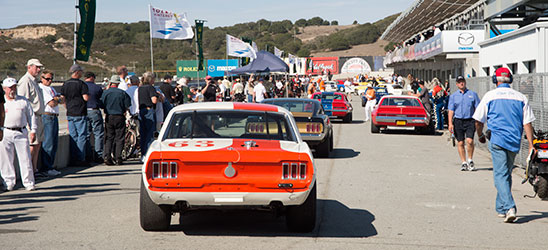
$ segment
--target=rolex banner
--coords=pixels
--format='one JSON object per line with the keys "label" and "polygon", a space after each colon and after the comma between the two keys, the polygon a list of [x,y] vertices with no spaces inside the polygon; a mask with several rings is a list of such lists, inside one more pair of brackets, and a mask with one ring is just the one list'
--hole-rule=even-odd
{"label": "rolex banner", "polygon": [[96,11],[96,0],[79,0],[80,23],[77,34],[76,55],[76,60],[84,61],[88,61],[90,53],[90,50],[94,35],[94,27]]}
{"label": "rolex banner", "polygon": [[204,70],[203,61],[204,61],[203,54],[202,42],[203,34],[203,22],[196,20],[196,41],[198,49],[198,71]]}

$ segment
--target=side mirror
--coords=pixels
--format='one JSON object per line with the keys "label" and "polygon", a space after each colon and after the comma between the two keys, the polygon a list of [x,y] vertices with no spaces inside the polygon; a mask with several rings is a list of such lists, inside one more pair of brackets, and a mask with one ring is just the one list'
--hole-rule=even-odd
{"label": "side mirror", "polygon": [[160,132],[156,131],[153,133],[153,137],[155,140],[158,139],[159,133]]}

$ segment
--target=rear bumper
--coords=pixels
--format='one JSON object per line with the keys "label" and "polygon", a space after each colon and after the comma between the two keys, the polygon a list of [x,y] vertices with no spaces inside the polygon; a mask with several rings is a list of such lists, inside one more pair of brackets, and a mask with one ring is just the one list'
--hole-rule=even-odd
{"label": "rear bumper", "polygon": [[325,140],[327,133],[328,132],[324,132],[320,134],[314,134],[302,133],[300,134],[303,141],[304,141],[310,146],[311,146],[319,144]]}
{"label": "rear bumper", "polygon": [[[400,117],[388,116],[384,116],[380,117],[379,116],[375,117],[374,122],[376,126],[391,126],[412,127],[423,127],[428,125],[428,119],[426,118],[414,117]],[[398,125],[398,122],[401,122],[404,121],[406,125]]]}
{"label": "rear bumper", "polygon": [[295,205],[302,205],[310,193],[311,188],[316,184],[314,180],[310,185],[308,190],[299,192],[255,192],[251,193],[245,192],[182,192],[152,191],[147,187],[147,191],[153,202],[159,205],[175,205],[177,201],[185,202],[190,206],[214,206],[218,207],[227,206],[267,206],[274,202],[281,202],[284,206]]}

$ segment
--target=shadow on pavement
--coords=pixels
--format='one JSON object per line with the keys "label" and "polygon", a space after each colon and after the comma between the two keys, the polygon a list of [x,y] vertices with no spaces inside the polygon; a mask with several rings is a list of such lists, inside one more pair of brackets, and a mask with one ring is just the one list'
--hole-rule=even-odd
{"label": "shadow on pavement", "polygon": [[387,130],[381,130],[381,134],[392,135],[409,135],[428,136],[442,136],[443,134],[443,132],[437,131],[433,134],[424,134],[418,133],[413,130],[395,129],[389,129]]}
{"label": "shadow on pavement", "polygon": [[[186,235],[245,236],[277,237],[278,236],[301,237],[323,237],[346,238],[360,238],[373,236],[378,234],[372,223],[376,217],[368,211],[360,209],[352,209],[337,201],[333,200],[326,200],[318,199],[318,217],[316,223],[316,227],[313,232],[307,233],[294,233],[287,230],[284,216],[276,217],[272,213],[264,211],[232,210],[226,211],[212,210],[196,211],[187,213],[180,217],[180,225],[172,225],[170,230],[175,231],[183,231]],[[319,212],[323,210],[323,214]]]}
{"label": "shadow on pavement", "polygon": [[327,158],[338,159],[353,158],[358,156],[361,153],[358,151],[354,151],[353,149],[345,148],[334,148],[334,150],[330,153],[330,157]]}
{"label": "shadow on pavement", "polygon": [[513,223],[516,224],[520,224],[527,223],[531,221],[539,219],[548,218],[548,212],[531,211],[531,213],[537,213],[532,215],[518,216],[518,219]]}
{"label": "shadow on pavement", "polygon": [[[36,204],[47,202],[55,202],[70,201],[78,199],[79,196],[90,193],[100,193],[117,190],[122,190],[119,188],[112,188],[109,186],[118,186],[118,183],[104,183],[102,184],[97,184],[67,185],[39,188],[35,191],[30,192],[22,190],[23,191],[15,191],[5,192],[0,195],[0,208],[4,208],[6,209],[0,209],[0,225],[5,224],[10,224],[28,221],[38,220],[40,216],[35,216],[36,212],[32,212],[31,210],[44,208],[41,206],[34,205]],[[17,206],[17,208],[5,208],[8,205]],[[32,204],[35,206],[29,206],[25,207],[26,204]],[[8,230],[7,233],[16,233]],[[5,231],[0,230],[0,234]]]}
{"label": "shadow on pavement", "polygon": [[113,170],[95,171],[89,172],[75,173],[65,177],[64,178],[80,178],[99,177],[119,176],[121,175],[132,175],[130,174],[137,175],[135,174],[140,175],[142,170],[138,169],[123,169],[121,170]]}

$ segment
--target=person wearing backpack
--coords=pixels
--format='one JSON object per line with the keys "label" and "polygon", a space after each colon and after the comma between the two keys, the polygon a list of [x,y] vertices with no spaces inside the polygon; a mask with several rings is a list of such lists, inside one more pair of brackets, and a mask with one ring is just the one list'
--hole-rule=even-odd
{"label": "person wearing backpack", "polygon": [[438,79],[436,78],[435,77],[433,81],[434,85],[432,95],[433,97],[435,109],[436,119],[437,122],[436,127],[437,130],[443,130],[444,126],[444,117],[442,113],[446,97],[449,94],[439,85],[441,85]]}

